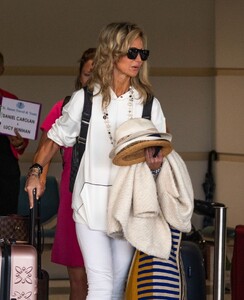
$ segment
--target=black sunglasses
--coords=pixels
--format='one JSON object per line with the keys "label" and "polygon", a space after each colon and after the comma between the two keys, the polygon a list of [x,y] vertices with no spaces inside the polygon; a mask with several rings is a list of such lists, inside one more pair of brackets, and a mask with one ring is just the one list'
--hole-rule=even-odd
{"label": "black sunglasses", "polygon": [[129,48],[127,53],[127,57],[130,59],[136,59],[136,57],[137,57],[139,53],[141,58],[142,61],[146,61],[148,59],[149,55],[149,50],[134,48]]}

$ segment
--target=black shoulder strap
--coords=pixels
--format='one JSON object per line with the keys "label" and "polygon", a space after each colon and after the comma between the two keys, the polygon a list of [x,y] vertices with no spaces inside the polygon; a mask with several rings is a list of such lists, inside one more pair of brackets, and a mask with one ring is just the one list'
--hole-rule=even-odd
{"label": "black shoulder strap", "polygon": [[90,91],[89,91],[87,87],[84,87],[84,105],[82,114],[81,123],[80,133],[78,137],[77,138],[77,142],[80,143],[84,144],[84,149],[85,151],[85,146],[88,129],[91,116],[92,108],[92,101],[93,93]]}
{"label": "black shoulder strap", "polygon": [[87,87],[85,87],[84,90],[84,105],[81,118],[81,124],[79,136],[76,138],[76,142],[73,147],[72,152],[71,172],[70,175],[70,183],[69,188],[72,193],[73,191],[74,184],[76,177],[81,159],[84,153],[86,145],[86,141],[89,124],[92,110],[92,102],[93,92],[89,91]]}
{"label": "black shoulder strap", "polygon": [[148,119],[151,120],[151,113],[152,107],[154,96],[152,94],[148,94],[147,100],[143,107],[142,118]]}

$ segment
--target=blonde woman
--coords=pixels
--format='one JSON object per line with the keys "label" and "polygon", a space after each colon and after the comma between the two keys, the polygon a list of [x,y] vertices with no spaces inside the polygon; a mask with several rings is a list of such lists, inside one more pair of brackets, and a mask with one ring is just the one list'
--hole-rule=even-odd
{"label": "blonde woman", "polygon": [[[100,33],[98,46],[94,60],[94,66],[91,78],[88,82],[88,88],[93,91],[92,110],[86,144],[86,149],[80,164],[74,187],[72,202],[74,220],[76,224],[76,232],[78,240],[85,263],[88,281],[88,300],[109,300],[113,299],[122,300],[124,296],[124,289],[128,271],[134,251],[133,247],[124,239],[113,239],[106,234],[107,203],[109,192],[118,171],[119,167],[112,164],[109,154],[113,147],[115,130],[122,123],[131,118],[141,118],[143,105],[152,92],[147,73],[147,61],[149,54],[146,37],[141,28],[135,24],[124,22],[108,24]],[[80,131],[80,123],[84,100],[84,89],[73,94],[71,101],[64,107],[63,114],[56,122],[47,134],[48,138],[39,150],[30,169],[26,189],[29,193],[30,205],[33,206],[32,193],[33,188],[37,188],[37,196],[41,196],[42,190],[39,178],[43,168],[51,159],[60,146],[73,146]],[[165,118],[158,100],[154,98],[152,107],[151,120],[160,132],[166,132],[166,125]],[[146,154],[146,160],[150,170],[160,170],[163,160],[162,151],[155,158],[153,149],[147,149]]]}

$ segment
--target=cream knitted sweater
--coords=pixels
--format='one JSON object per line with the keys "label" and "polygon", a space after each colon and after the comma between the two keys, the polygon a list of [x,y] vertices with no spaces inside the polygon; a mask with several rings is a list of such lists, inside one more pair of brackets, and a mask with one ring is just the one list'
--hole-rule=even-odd
{"label": "cream knitted sweater", "polygon": [[142,163],[126,167],[121,167],[111,190],[108,206],[108,234],[113,237],[125,238],[129,242],[137,249],[147,254],[164,259],[168,259],[171,248],[171,235],[169,225],[183,232],[189,232],[191,228],[191,219],[193,211],[193,190],[190,177],[185,164],[177,152],[173,150],[165,159],[161,170],[155,182],[150,170],[146,163]]}

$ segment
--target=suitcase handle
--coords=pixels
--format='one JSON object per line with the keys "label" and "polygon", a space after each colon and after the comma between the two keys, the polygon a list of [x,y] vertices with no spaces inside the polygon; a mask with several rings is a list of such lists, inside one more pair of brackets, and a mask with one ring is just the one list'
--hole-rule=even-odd
{"label": "suitcase handle", "polygon": [[35,246],[35,234],[36,216],[36,201],[37,203],[36,196],[36,189],[33,189],[32,196],[33,194],[33,206],[34,207],[30,208],[29,228],[29,244],[33,246]]}
{"label": "suitcase handle", "polygon": [[[29,236],[29,244],[33,246],[37,249],[38,263],[37,262],[38,268],[38,277],[40,280],[41,276],[41,255],[42,251],[41,240],[41,230],[40,211],[40,203],[41,199],[37,200],[36,195],[36,188],[34,188],[32,193],[33,195],[33,206],[30,210],[30,217]],[[37,237],[37,243],[36,241],[35,237],[36,239]]]}

